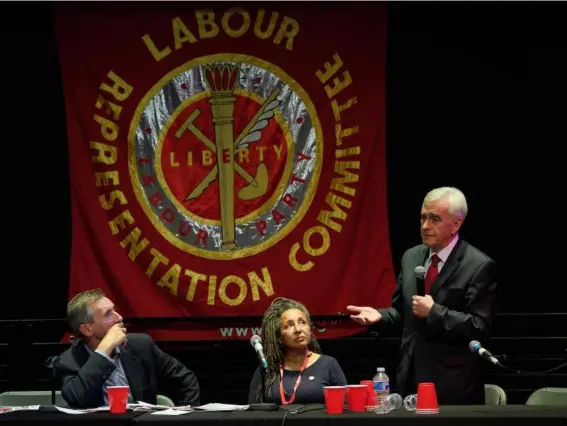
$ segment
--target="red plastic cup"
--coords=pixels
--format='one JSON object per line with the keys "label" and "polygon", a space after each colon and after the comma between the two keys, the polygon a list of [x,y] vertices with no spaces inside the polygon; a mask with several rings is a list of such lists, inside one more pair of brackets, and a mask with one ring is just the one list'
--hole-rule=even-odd
{"label": "red plastic cup", "polygon": [[346,394],[347,398],[348,410],[352,412],[364,412],[366,409],[366,405],[368,389],[368,385],[346,385]]}
{"label": "red plastic cup", "polygon": [[344,412],[345,392],[345,386],[325,386],[324,389],[325,401],[327,413],[332,414],[340,414]]}
{"label": "red plastic cup", "polygon": [[436,414],[439,412],[439,408],[437,399],[435,386],[434,383],[419,383],[417,395],[416,414]]}
{"label": "red plastic cup", "polygon": [[111,413],[125,413],[127,408],[128,395],[129,391],[129,386],[108,386],[107,389],[109,405]]}
{"label": "red plastic cup", "polygon": [[367,387],[367,391],[366,410],[369,411],[374,411],[377,405],[376,395],[373,388],[374,384],[373,380],[364,380],[359,383],[362,385],[366,385]]}

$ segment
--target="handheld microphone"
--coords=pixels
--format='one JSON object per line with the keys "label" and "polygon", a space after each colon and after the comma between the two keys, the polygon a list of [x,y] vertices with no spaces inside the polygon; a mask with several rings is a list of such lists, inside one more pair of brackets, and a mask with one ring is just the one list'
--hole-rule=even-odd
{"label": "handheld microphone", "polygon": [[416,283],[416,294],[419,296],[425,296],[425,284],[424,280],[426,272],[426,269],[422,266],[417,266],[414,271],[415,275]]}
{"label": "handheld microphone", "polygon": [[266,359],[263,351],[262,340],[260,336],[256,335],[255,335],[250,338],[250,343],[256,352],[261,363],[263,368],[265,369],[268,367],[268,363]]}
{"label": "handheld microphone", "polygon": [[482,346],[478,341],[474,340],[469,343],[469,348],[471,352],[476,353],[477,353],[482,357],[486,359],[492,363],[496,365],[500,364],[499,360],[494,357],[491,352],[484,348]]}

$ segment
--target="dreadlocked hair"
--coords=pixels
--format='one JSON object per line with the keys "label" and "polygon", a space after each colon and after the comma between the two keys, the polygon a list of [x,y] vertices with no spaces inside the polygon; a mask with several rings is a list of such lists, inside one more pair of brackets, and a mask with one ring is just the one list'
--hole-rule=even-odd
{"label": "dreadlocked hair", "polygon": [[[312,331],[314,326],[311,321],[310,314],[306,307],[301,303],[291,299],[280,297],[274,300],[264,314],[262,322],[263,345],[265,354],[268,364],[265,375],[265,388],[268,398],[272,398],[272,388],[280,373],[279,368],[284,361],[284,353],[285,349],[280,339],[281,334],[280,323],[281,315],[286,311],[290,309],[298,309],[304,313]],[[313,352],[322,353],[320,346],[313,334],[312,334],[308,345],[308,349]],[[257,391],[257,401],[262,401],[261,394],[261,385]]]}

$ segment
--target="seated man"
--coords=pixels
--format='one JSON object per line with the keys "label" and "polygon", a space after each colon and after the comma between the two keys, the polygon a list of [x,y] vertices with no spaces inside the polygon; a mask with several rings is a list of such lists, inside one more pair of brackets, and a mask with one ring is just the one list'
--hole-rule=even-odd
{"label": "seated man", "polygon": [[156,404],[157,388],[163,386],[176,391],[177,395],[169,395],[176,405],[199,405],[199,386],[195,374],[174,358],[161,351],[149,335],[141,334],[126,334],[122,316],[116,311],[114,305],[100,289],[83,292],[75,296],[67,305],[67,316],[72,331],[81,337],[73,341],[71,347],[62,354],[56,368],[56,372],[62,383],[61,394],[70,407],[81,408],[88,408],[108,405],[107,386],[130,386],[129,402],[143,401],[152,404]]}

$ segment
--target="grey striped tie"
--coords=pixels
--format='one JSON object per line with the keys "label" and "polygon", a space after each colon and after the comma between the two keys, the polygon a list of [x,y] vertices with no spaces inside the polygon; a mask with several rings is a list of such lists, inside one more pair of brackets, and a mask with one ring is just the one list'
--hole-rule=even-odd
{"label": "grey striped tie", "polygon": [[[120,359],[120,352],[114,353],[113,359],[116,365],[116,367],[113,372],[105,382],[105,390],[104,395],[105,403],[108,405],[107,391],[106,388],[110,386],[129,386],[127,378]],[[130,388],[128,396],[128,402],[134,402],[132,394]]]}

